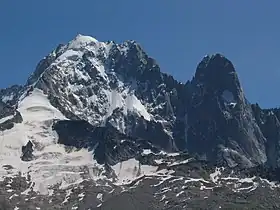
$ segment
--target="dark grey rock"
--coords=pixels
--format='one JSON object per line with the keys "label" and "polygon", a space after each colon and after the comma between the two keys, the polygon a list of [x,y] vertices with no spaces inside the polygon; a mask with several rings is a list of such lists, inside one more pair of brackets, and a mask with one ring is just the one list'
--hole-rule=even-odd
{"label": "dark grey rock", "polygon": [[21,114],[17,111],[12,108],[7,111],[8,110],[4,108],[3,111],[4,115],[7,117],[11,116],[11,118],[8,118],[5,120],[4,121],[2,117],[3,122],[0,123],[0,131],[8,130],[13,128],[15,123],[22,123],[23,120]]}
{"label": "dark grey rock", "polygon": [[117,163],[131,158],[136,157],[145,149],[151,149],[152,151],[159,152],[160,150],[154,146],[147,140],[143,140],[127,136],[111,126],[103,127],[94,127],[86,121],[72,121],[68,120],[66,121],[58,121],[54,123],[53,128],[58,134],[59,138],[57,143],[63,144],[67,146],[78,148],[86,148],[94,152],[93,158],[97,160],[101,164],[107,163],[108,164],[113,165]]}
{"label": "dark grey rock", "polygon": [[33,151],[34,151],[32,142],[31,141],[27,141],[29,142],[24,146],[22,146],[22,153],[21,160],[24,161],[30,161],[32,160],[34,156],[33,155]]}
{"label": "dark grey rock", "polygon": [[189,151],[206,157],[206,159],[233,166],[240,164],[245,167],[249,167],[255,164],[261,164],[267,161],[265,146],[266,140],[256,122],[250,105],[246,99],[243,92],[238,79],[237,74],[231,62],[220,54],[205,57],[198,66],[194,79],[188,85],[191,90],[192,94],[190,102],[188,106],[187,114],[188,120],[188,138],[187,147]]}
{"label": "dark grey rock", "polygon": [[24,87],[20,85],[14,85],[12,86],[4,89],[0,89],[0,101],[1,101],[10,106],[17,106],[17,103],[19,98],[22,94],[24,90]]}

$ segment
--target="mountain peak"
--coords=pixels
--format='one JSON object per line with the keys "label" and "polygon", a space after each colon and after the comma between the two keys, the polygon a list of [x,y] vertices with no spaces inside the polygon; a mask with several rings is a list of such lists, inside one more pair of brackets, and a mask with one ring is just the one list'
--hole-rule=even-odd
{"label": "mountain peak", "polygon": [[196,82],[203,84],[208,88],[212,89],[212,91],[221,90],[225,90],[227,89],[237,93],[241,91],[240,83],[235,69],[231,61],[221,54],[218,53],[214,54],[205,56],[202,60],[198,65],[196,70],[195,77]]}
{"label": "mountain peak", "polygon": [[[220,160],[220,156],[226,161],[228,165],[234,166],[236,164],[242,165],[247,167],[256,163],[264,163],[266,160],[265,150],[263,144],[265,140],[254,118],[249,104],[245,97],[238,78],[237,73],[231,61],[221,54],[206,55],[199,64],[196,70],[195,76],[191,83],[193,91],[192,90],[191,104],[188,113],[188,124],[194,123],[192,132],[188,139],[188,148],[193,151],[206,155],[208,159]],[[201,147],[204,143],[205,147]]]}
{"label": "mountain peak", "polygon": [[213,54],[208,54],[204,56],[207,57],[208,57],[212,59],[215,58],[226,58],[223,54],[219,53],[211,53]]}
{"label": "mountain peak", "polygon": [[220,71],[222,72],[231,73],[235,72],[235,69],[231,61],[223,55],[219,53],[214,53],[216,54],[210,54],[206,55],[198,65],[197,70],[198,72],[196,73],[200,73],[199,69],[206,69],[210,71],[212,72],[210,73],[219,73]]}
{"label": "mountain peak", "polygon": [[73,40],[68,43],[68,49],[78,49],[86,46],[92,44],[94,44],[100,42],[96,39],[90,36],[82,35],[83,34],[78,34]]}

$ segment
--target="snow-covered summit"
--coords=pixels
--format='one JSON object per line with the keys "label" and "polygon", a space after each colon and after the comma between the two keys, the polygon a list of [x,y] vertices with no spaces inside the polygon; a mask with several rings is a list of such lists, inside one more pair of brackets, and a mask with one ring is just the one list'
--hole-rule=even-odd
{"label": "snow-covered summit", "polygon": [[[176,91],[171,92],[179,84],[173,78],[164,74],[159,71],[159,67],[153,59],[148,56],[140,46],[140,45],[133,41],[129,41],[119,44],[112,42],[101,42],[89,36],[79,35],[65,45],[61,45],[41,61],[32,75],[28,80],[27,84],[42,90],[49,96],[51,103],[61,111],[64,115],[74,119],[82,119],[87,121],[96,126],[103,126],[109,123],[123,133],[136,136],[140,133],[142,138],[155,138],[147,133],[141,131],[149,121],[151,127],[158,127],[162,136],[166,148],[172,149],[173,140],[172,125],[176,119],[174,111],[174,105],[172,100],[178,100],[178,92],[171,100],[172,94],[176,94]],[[131,126],[131,121],[137,121],[137,124]]]}
{"label": "snow-covered summit", "polygon": [[98,40],[90,36],[86,36],[81,34],[78,34],[73,40],[68,43],[67,48],[70,49],[79,49],[88,45],[94,44],[99,42],[98,41]]}

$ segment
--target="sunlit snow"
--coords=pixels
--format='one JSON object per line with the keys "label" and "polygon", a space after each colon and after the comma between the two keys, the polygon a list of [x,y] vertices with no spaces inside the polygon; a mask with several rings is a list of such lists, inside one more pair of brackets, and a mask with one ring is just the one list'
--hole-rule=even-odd
{"label": "sunlit snow", "polygon": [[112,166],[113,169],[118,178],[117,183],[118,184],[127,184],[138,177],[142,176],[143,175],[154,175],[158,168],[158,167],[155,166],[145,165],[140,164],[139,161],[133,158],[134,159],[129,159],[129,160],[118,163],[116,165]]}
{"label": "sunlit snow", "polygon": [[[35,183],[33,190],[38,191],[43,194],[48,194],[49,192],[48,187],[57,184],[61,183],[61,188],[67,187],[73,184],[78,183],[84,180],[81,176],[81,172],[86,173],[82,176],[92,179],[103,178],[96,175],[104,169],[92,159],[92,153],[85,150],[81,150],[73,152],[67,153],[62,145],[57,144],[57,139],[56,135],[51,129],[52,119],[66,119],[60,112],[49,103],[47,96],[42,93],[42,91],[36,89],[19,103],[18,110],[21,114],[23,118],[23,122],[21,124],[17,124],[10,130],[5,130],[1,136],[0,155],[0,161],[6,165],[11,165],[13,169],[0,168],[0,177],[7,176],[16,176],[20,171],[25,178],[29,173],[31,177],[31,181]],[[21,161],[21,147],[26,144],[30,139],[35,146],[34,154],[35,158],[33,161],[27,162]],[[27,193],[31,190],[27,189],[24,193]],[[88,171],[83,171],[85,167]]]}

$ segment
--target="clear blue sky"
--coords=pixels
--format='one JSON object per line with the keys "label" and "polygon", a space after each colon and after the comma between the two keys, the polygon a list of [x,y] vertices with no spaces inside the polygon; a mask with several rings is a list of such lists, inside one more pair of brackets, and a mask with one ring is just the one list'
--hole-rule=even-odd
{"label": "clear blue sky", "polygon": [[205,54],[217,52],[221,52],[233,62],[237,70],[247,97],[252,102],[257,102],[264,107],[280,106],[280,96],[277,91],[280,87],[280,52],[280,28],[279,24],[280,16],[279,10],[280,0],[272,0],[268,2],[260,0],[251,0],[247,1],[239,0],[234,1],[216,0],[143,0],[139,1],[123,0],[81,0],[77,1],[71,0],[49,0],[45,1],[31,0],[26,1],[18,0],[0,1],[0,56],[1,66],[0,89],[16,83],[24,83],[39,61],[44,56],[60,43],[66,43],[72,39],[79,33],[92,36],[102,41],[113,40],[119,42],[129,39],[137,40],[142,45],[149,55],[156,59],[164,72],[171,73],[176,78],[183,82],[191,78],[194,73],[197,64]]}

